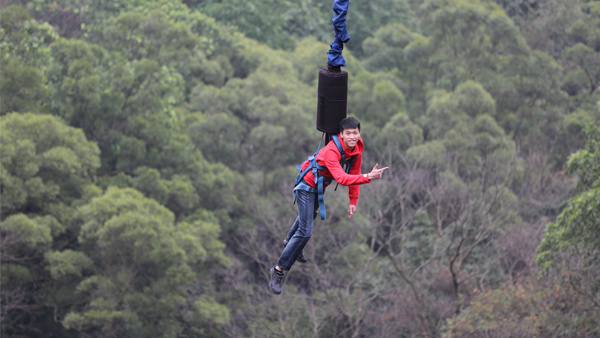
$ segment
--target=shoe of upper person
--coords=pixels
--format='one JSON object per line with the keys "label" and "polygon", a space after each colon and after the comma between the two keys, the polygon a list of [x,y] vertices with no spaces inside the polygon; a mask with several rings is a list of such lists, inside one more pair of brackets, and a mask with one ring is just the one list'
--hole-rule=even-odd
{"label": "shoe of upper person", "polygon": [[270,275],[269,288],[271,292],[277,295],[281,294],[282,290],[283,280],[284,276],[284,272],[277,270],[274,265],[270,271]]}
{"label": "shoe of upper person", "polygon": [[[302,263],[306,263],[307,261],[306,255],[305,257],[303,250],[298,256],[297,259],[298,262]],[[289,241],[289,239],[284,239],[283,242],[283,247],[286,247]]]}

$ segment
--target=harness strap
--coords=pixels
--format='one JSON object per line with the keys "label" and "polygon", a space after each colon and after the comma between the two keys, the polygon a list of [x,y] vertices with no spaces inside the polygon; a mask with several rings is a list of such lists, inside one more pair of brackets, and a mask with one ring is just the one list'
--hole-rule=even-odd
{"label": "harness strap", "polygon": [[[315,151],[314,155],[308,157],[307,160],[310,161],[310,165],[302,171],[302,162],[301,164],[297,166],[297,169],[301,171],[297,176],[296,179],[295,183],[295,187],[297,187],[304,178],[307,173],[316,165],[317,165],[316,161],[316,157],[320,149],[325,133],[323,133],[322,137],[316,152]],[[295,204],[297,199],[297,195],[294,189],[294,200],[293,204]]]}
{"label": "harness strap", "polygon": [[[318,199],[320,214],[321,219],[324,220],[326,217],[326,213],[324,199],[324,176],[322,175],[316,175],[315,178],[317,184],[318,190]],[[318,171],[316,167],[315,169],[313,170]]]}
{"label": "harness strap", "polygon": [[340,154],[341,154],[341,161],[344,162],[345,162],[345,153],[343,149],[342,145],[339,139],[338,135],[332,135],[332,139],[336,145]]}

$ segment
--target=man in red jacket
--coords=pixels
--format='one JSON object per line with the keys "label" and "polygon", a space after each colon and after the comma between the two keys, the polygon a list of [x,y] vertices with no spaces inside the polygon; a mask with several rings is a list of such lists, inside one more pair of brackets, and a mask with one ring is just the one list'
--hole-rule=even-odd
{"label": "man in red jacket", "polygon": [[[377,163],[370,173],[361,174],[362,153],[364,145],[360,136],[360,123],[356,118],[348,117],[340,122],[340,132],[338,136],[347,160],[354,157],[349,173],[345,172],[340,163],[342,156],[334,141],[329,142],[317,155],[316,162],[321,166],[325,168],[318,173],[327,179],[333,179],[342,185],[349,186],[349,205],[348,212],[350,218],[355,214],[358,201],[361,184],[369,183],[373,180],[381,178],[383,173],[388,167],[379,169]],[[318,189],[313,172],[309,170],[294,190],[298,207],[298,217],[292,226],[284,243],[285,248],[281,255],[277,264],[271,268],[269,288],[274,294],[280,294],[282,290],[284,271],[289,271],[296,260],[300,262],[306,262],[306,258],[303,253],[303,249],[311,237],[313,230],[313,220],[319,207],[318,194]],[[302,171],[310,165],[310,161],[306,161],[301,167]]]}

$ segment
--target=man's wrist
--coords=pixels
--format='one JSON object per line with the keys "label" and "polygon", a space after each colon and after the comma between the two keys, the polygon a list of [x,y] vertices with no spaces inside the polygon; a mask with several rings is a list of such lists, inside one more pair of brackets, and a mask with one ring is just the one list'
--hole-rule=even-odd
{"label": "man's wrist", "polygon": [[369,179],[368,174],[364,174],[364,177],[368,179]]}

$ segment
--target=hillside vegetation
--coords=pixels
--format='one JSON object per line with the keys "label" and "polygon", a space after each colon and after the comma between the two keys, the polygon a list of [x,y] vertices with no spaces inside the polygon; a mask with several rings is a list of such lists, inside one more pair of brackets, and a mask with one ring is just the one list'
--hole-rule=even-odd
{"label": "hillside vegetation", "polygon": [[0,173],[1,185],[0,266],[1,336],[11,337],[600,337],[600,0],[351,0],[348,18],[350,41],[344,50],[349,76],[348,115],[360,118],[365,146],[362,172],[367,172],[377,163],[390,167],[383,180],[362,187],[356,216],[347,220],[347,188],[326,193],[328,220],[315,222],[315,232],[305,251],[309,263],[294,265],[281,296],[273,296],[267,289],[268,272],[281,253],[281,242],[297,214],[291,191],[297,165],[316,150],[322,134],[315,129],[318,70],[326,67],[328,46],[333,40],[331,1],[303,0],[114,0],[5,0],[0,7]]}

